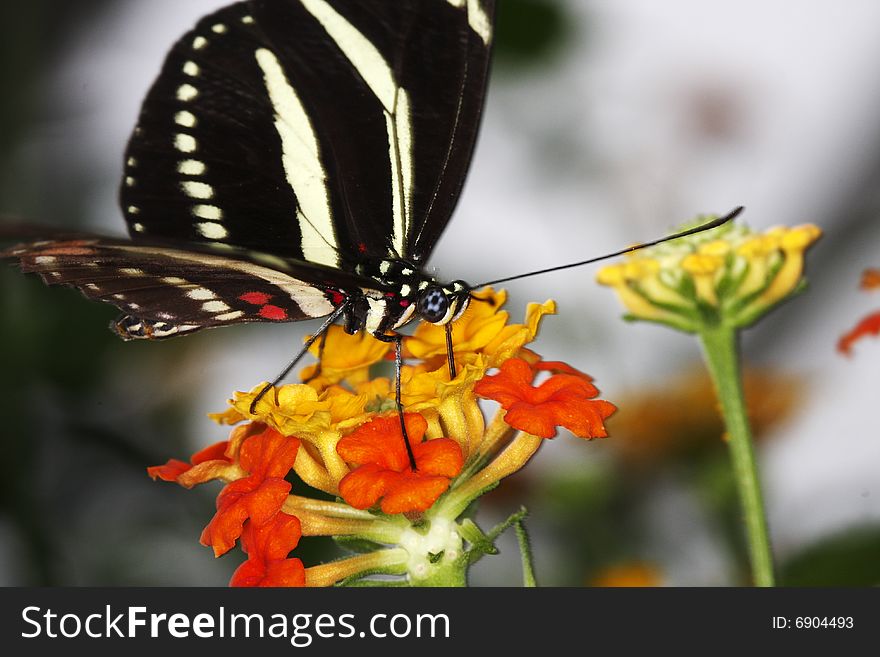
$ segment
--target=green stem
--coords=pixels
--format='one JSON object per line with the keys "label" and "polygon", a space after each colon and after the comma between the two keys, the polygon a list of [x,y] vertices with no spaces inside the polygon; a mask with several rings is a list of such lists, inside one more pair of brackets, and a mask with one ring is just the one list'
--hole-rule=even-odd
{"label": "green stem", "polygon": [[774,571],[766,518],[741,381],[736,330],[724,325],[701,329],[700,337],[706,359],[721,405],[734,471],[736,483],[745,518],[749,551],[754,582],[758,586],[766,587],[774,586]]}
{"label": "green stem", "polygon": [[515,529],[521,553],[523,574],[523,583],[524,587],[537,587],[532,560],[532,553],[528,535],[522,518],[515,523]]}

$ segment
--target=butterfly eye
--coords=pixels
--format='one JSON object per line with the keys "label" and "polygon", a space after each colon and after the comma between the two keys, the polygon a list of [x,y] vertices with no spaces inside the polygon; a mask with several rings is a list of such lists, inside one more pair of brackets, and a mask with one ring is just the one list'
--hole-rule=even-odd
{"label": "butterfly eye", "polygon": [[449,312],[450,303],[448,298],[441,288],[433,286],[425,289],[421,294],[417,303],[417,310],[422,319],[431,323],[441,323],[447,316]]}

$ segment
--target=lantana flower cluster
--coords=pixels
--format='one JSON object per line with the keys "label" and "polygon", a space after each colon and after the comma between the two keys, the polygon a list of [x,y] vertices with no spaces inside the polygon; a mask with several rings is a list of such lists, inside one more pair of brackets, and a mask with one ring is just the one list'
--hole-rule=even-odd
{"label": "lantana flower cluster", "polygon": [[[484,533],[465,513],[473,501],[526,464],[545,439],[553,438],[561,426],[584,440],[607,436],[604,421],[616,410],[613,404],[596,398],[599,393],[589,376],[561,362],[547,361],[525,346],[534,340],[544,316],[556,312],[553,301],[528,306],[524,324],[509,323],[505,293],[488,288],[475,295],[467,311],[451,327],[457,376],[450,380],[445,328],[423,323],[405,341],[401,393],[406,429],[416,467],[412,468],[396,408],[394,381],[375,372],[387,368],[393,346],[363,334],[352,336],[335,326],[328,331],[320,362],[301,371],[301,383],[272,388],[250,409],[263,384],[234,395],[227,410],[212,417],[219,423],[234,426],[229,439],[196,453],[188,463],[175,460],[148,469],[150,476],[190,487],[217,479],[225,484],[217,499],[217,510],[200,537],[219,557],[239,545],[247,557],[231,577],[232,586],[324,586],[355,583],[429,585],[460,585],[466,583],[467,567],[483,555],[496,552],[492,541],[499,531]],[[362,548],[359,554],[306,567],[293,553],[302,536],[332,536]],[[291,495],[293,476],[324,495]],[[480,399],[496,401],[501,407],[489,418]]]}
{"label": "lantana flower cluster", "polygon": [[780,302],[803,289],[804,256],[807,248],[821,236],[820,228],[810,224],[794,227],[774,227],[762,233],[755,233],[741,223],[731,224],[635,252],[623,263],[606,266],[599,271],[597,278],[599,283],[613,288],[629,313],[627,318],[658,322],[686,332],[696,333],[706,326],[721,323],[731,328],[747,327]]}

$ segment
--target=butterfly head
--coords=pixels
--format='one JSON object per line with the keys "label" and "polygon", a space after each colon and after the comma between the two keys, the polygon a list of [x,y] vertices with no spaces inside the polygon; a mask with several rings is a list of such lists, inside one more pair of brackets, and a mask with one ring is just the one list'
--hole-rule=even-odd
{"label": "butterfly head", "polygon": [[455,281],[446,285],[440,285],[436,283],[429,283],[420,289],[416,301],[416,312],[422,320],[437,325],[444,325],[460,317],[467,307],[470,300],[470,287],[464,281]]}

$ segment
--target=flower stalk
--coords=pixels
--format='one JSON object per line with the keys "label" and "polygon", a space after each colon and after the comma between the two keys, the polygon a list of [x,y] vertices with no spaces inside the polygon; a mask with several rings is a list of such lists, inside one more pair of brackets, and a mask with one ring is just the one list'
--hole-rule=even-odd
{"label": "flower stalk", "polygon": [[742,387],[737,334],[734,329],[722,325],[701,330],[699,335],[705,358],[721,407],[723,417],[727,430],[726,438],[731,456],[735,481],[744,515],[747,541],[754,582],[757,586],[770,587],[775,585],[774,569],[768,528],[750,427]]}

